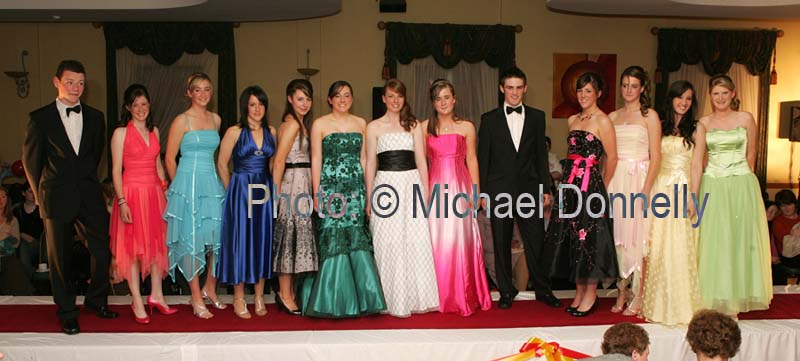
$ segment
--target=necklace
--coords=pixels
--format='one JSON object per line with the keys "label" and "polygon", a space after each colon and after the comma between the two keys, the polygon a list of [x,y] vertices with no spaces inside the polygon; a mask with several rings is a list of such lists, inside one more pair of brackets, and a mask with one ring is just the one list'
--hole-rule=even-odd
{"label": "necklace", "polygon": [[590,119],[590,118],[596,114],[596,112],[593,112],[593,113],[586,115],[585,115],[582,113],[581,112],[578,116],[579,121],[582,121]]}

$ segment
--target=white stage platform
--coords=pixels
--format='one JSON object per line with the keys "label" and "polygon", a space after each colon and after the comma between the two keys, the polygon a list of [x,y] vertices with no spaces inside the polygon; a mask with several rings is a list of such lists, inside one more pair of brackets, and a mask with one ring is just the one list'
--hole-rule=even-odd
{"label": "white stage platform", "polygon": [[[5,356],[1,361],[32,360],[97,361],[120,360],[238,361],[257,360],[325,361],[332,360],[378,360],[382,361],[403,360],[467,360],[486,361],[515,353],[528,338],[535,336],[590,355],[599,355],[602,334],[609,326],[597,326],[491,329],[323,331],[275,332],[175,333],[129,333],[119,334],[85,333],[74,336],[52,333],[0,333],[0,350]],[[732,361],[758,360],[789,361],[800,360],[800,320],[745,320],[739,322],[743,340],[740,352]],[[656,324],[642,324],[650,335],[651,345],[650,361],[692,361],[696,359],[684,339],[685,328],[669,328]],[[45,302],[46,299],[34,298],[0,298],[0,303]],[[797,288],[776,287],[776,293],[797,293]],[[114,303],[124,301],[123,297],[113,299]]]}

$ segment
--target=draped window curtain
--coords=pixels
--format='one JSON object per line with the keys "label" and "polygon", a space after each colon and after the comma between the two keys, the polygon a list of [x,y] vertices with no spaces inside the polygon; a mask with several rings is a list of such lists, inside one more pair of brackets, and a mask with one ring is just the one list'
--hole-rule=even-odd
{"label": "draped window curtain", "polygon": [[[429,81],[441,77],[453,81],[458,98],[456,111],[463,117],[468,117],[477,124],[480,114],[493,108],[502,102],[497,83],[499,73],[515,64],[515,27],[505,25],[416,24],[395,22],[390,22],[386,24],[386,37],[385,60],[383,71],[383,78],[396,77],[407,83],[407,88],[413,89],[414,93],[412,105],[421,118],[432,115],[432,109],[428,93]],[[399,71],[399,64],[411,66]],[[486,72],[494,72],[493,77]],[[485,66],[492,67],[488,71]]]}
{"label": "draped window curtain", "polygon": [[[771,30],[703,30],[681,29],[659,29],[656,80],[656,104],[662,104],[670,83],[678,79],[673,77],[673,72],[678,72],[684,64],[692,65],[697,64],[706,75],[729,74],[736,83],[743,110],[751,110],[756,121],[758,131],[757,136],[755,173],[759,180],[763,192],[766,186],[766,172],[768,113],[770,70],[769,66],[776,45],[777,31]],[[735,63],[741,64],[753,78],[741,77],[737,80],[735,74],[741,73],[735,69],[731,71]],[[708,91],[707,78],[704,85],[693,82],[699,94],[707,95]],[[745,105],[745,98],[752,99],[757,98],[756,105],[749,109]],[[758,79],[757,94],[743,94],[744,91],[753,92],[752,83]],[[698,103],[701,113],[705,105]]]}
{"label": "draped window curtain", "polygon": [[454,86],[456,94],[456,101],[455,112],[459,117],[471,120],[479,127],[480,115],[496,106],[497,102],[496,92],[498,88],[498,71],[484,62],[475,63],[461,62],[451,69],[446,69],[438,65],[432,57],[415,60],[408,65],[400,64],[397,68],[397,78],[404,82],[407,88],[406,99],[410,104],[415,115],[420,119],[427,119],[431,117],[434,111],[430,97],[429,90],[433,80],[441,78],[449,80]]}
{"label": "draped window curtain", "polygon": [[[117,66],[117,50],[127,48],[133,53],[140,56],[148,55],[158,64],[169,67],[174,65],[187,54],[201,54],[207,51],[217,56],[217,70],[216,79],[211,73],[215,93],[217,97],[217,111],[222,119],[221,132],[236,122],[237,106],[236,72],[233,30],[233,23],[104,23],[104,31],[106,43],[107,103],[108,135],[109,139],[119,118],[119,110],[121,93],[119,89],[125,89],[129,84],[118,84],[129,79],[118,79]],[[173,94],[176,99],[184,99],[185,90],[186,69],[180,63],[174,71],[181,73],[180,91]],[[163,80],[148,89],[151,93],[163,93],[161,89],[156,91],[155,86],[169,88],[177,86],[173,84],[165,84]],[[161,133],[167,133],[164,128]],[[110,163],[110,153],[108,157]]]}
{"label": "draped window curtain", "polygon": [[[735,62],[731,67],[727,74],[733,81],[736,86],[737,97],[740,101],[740,105],[739,110],[749,112],[755,116],[759,113],[758,97],[760,84],[758,77],[750,74],[746,67]],[[710,99],[708,84],[711,77],[705,73],[701,65],[697,64],[691,65],[683,64],[679,70],[668,74],[671,82],[682,80],[690,81],[694,85],[696,93],[694,100],[697,105],[698,116],[709,114],[713,111]]]}
{"label": "draped window curtain", "polygon": [[[159,64],[150,55],[136,55],[127,48],[117,49],[117,98],[116,103],[122,108],[124,100],[124,92],[130,84],[138,83],[147,87],[151,102],[150,116],[156,126],[160,131],[160,142],[162,149],[165,149],[168,130],[174,118],[187,109],[189,102],[186,96],[186,80],[189,74],[196,72],[203,72],[207,74],[213,79],[218,79],[218,56],[207,51],[197,54],[184,54],[174,63],[168,66]],[[215,109],[219,92],[214,92],[212,101],[209,105],[209,109]],[[114,119],[109,118],[109,127],[116,127]],[[120,113],[124,110],[118,109]]]}

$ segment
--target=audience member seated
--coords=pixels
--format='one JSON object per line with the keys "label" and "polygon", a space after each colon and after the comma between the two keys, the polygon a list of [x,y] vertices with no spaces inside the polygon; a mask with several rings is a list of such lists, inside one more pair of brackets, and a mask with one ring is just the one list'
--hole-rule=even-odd
{"label": "audience member seated", "polygon": [[30,281],[26,276],[19,259],[15,257],[16,251],[20,244],[20,237],[19,224],[13,214],[8,191],[5,187],[0,187],[0,294],[23,295],[30,295],[33,291]]}
{"label": "audience member seated", "polygon": [[736,321],[731,317],[713,310],[702,310],[695,314],[688,327],[686,338],[692,350],[696,355],[698,361],[726,361],[735,356],[738,352],[741,342],[741,333]]}
{"label": "audience member seated", "polygon": [[[777,193],[775,199],[775,205],[769,208],[767,212],[768,218],[772,223],[772,233],[771,237],[773,254],[773,263],[780,263],[782,270],[795,276],[800,268],[800,257],[797,256],[800,251],[800,227],[793,231],[800,222],[800,218],[797,211],[797,198],[791,190],[785,189]],[[779,276],[784,282],[785,277]]]}
{"label": "audience member seated", "polygon": [[40,215],[38,206],[35,202],[34,194],[28,183],[25,183],[23,187],[23,202],[14,207],[13,213],[19,224],[20,236],[19,257],[27,277],[31,279],[35,268],[41,263],[40,259],[45,260],[47,255],[39,252],[43,249],[44,245],[39,242],[44,229],[43,221]]}
{"label": "audience member seated", "polygon": [[638,361],[647,361],[650,353],[649,346],[650,343],[648,333],[640,326],[632,323],[624,322],[614,325],[605,331],[601,348],[604,355],[586,359],[587,360],[620,361],[627,361],[631,360]]}
{"label": "audience member seated", "polygon": [[546,149],[548,153],[548,159],[549,171],[554,182],[560,183],[562,176],[562,166],[557,157],[551,150],[551,140],[549,137],[545,137]]}

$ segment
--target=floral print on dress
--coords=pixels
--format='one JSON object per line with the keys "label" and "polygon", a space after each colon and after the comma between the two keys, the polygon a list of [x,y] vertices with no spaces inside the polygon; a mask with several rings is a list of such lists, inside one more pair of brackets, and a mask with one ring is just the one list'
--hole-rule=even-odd
{"label": "floral print on dress", "polygon": [[[578,156],[587,159],[574,162],[567,162],[563,174],[572,174],[574,167],[578,167],[575,171],[576,176],[572,180],[572,184],[580,189],[584,177],[589,177],[587,191],[576,192],[574,187],[560,189],[562,195],[557,201],[559,207],[553,209],[545,241],[554,248],[555,254],[551,276],[575,281],[580,279],[613,280],[619,276],[616,253],[613,237],[613,224],[608,216],[610,209],[609,199],[602,177],[603,165],[592,166],[590,172],[585,172],[587,162],[593,162],[598,159],[602,159],[605,154],[602,142],[595,134],[581,130],[571,130],[568,139],[568,154]],[[588,197],[594,194],[600,194],[593,197]]]}

